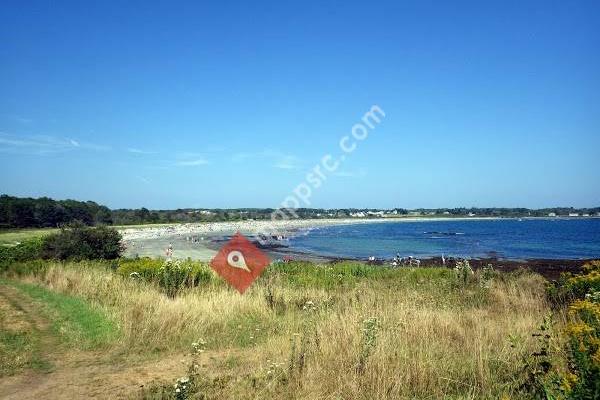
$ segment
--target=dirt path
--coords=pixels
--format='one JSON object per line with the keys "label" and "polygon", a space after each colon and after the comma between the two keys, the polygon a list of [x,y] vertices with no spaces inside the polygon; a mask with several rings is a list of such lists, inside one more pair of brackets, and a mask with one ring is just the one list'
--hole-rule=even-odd
{"label": "dirt path", "polygon": [[[50,366],[49,371],[41,371],[28,369],[12,376],[0,377],[0,399],[13,400],[40,399],[119,399],[130,398],[140,391],[141,387],[154,381],[174,382],[176,378],[184,375],[187,365],[181,355],[165,357],[155,361],[134,360],[132,356],[125,357],[112,351],[98,352],[76,350],[62,343],[51,328],[51,324],[40,312],[40,305],[14,288],[0,283],[0,305],[12,320],[10,325],[30,329],[34,332],[39,344],[36,347],[37,357]],[[9,325],[0,329],[11,329]]]}
{"label": "dirt path", "polygon": [[[54,364],[54,356],[53,352],[57,347],[58,343],[58,339],[54,336],[48,333],[50,329],[50,323],[41,316],[40,313],[35,311],[35,307],[31,300],[21,295],[15,288],[0,283],[0,300],[3,310],[7,310],[8,317],[11,326],[1,327],[3,329],[31,332],[36,342],[34,345],[33,354],[41,363],[45,363],[51,369]],[[9,377],[0,378],[0,392],[3,398],[9,398],[20,391],[24,384],[27,384],[29,388],[34,389],[43,383],[46,379],[46,375],[31,370],[27,370],[22,374]]]}

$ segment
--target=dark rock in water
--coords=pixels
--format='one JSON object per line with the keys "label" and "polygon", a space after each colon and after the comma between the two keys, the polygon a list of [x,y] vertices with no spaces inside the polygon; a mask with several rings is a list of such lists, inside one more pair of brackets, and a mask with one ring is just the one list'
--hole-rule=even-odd
{"label": "dark rock in water", "polygon": [[263,242],[256,240],[251,242],[257,247],[261,249],[269,249],[286,248],[290,246],[285,243],[284,243],[276,241],[271,241]]}
{"label": "dark rock in water", "polygon": [[289,247],[288,238],[283,234],[271,234],[267,235],[263,234],[259,234],[258,237],[251,241],[259,248],[264,249],[270,249],[285,248]]}
{"label": "dark rock in water", "polygon": [[219,243],[228,242],[231,238],[231,236],[225,236],[221,237],[214,237],[210,240],[215,243]]}

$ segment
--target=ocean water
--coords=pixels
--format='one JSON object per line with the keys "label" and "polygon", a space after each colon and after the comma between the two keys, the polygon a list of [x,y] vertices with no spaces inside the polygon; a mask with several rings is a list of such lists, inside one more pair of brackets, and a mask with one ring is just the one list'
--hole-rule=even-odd
{"label": "ocean water", "polygon": [[373,256],[389,259],[398,253],[402,256],[428,257],[439,256],[470,257],[474,258],[495,257],[514,260],[537,259],[575,259],[600,258],[600,218],[575,218],[567,219],[556,218],[552,219],[532,219],[456,220],[370,223],[324,227],[301,231],[289,241],[292,250],[333,257],[365,258]]}

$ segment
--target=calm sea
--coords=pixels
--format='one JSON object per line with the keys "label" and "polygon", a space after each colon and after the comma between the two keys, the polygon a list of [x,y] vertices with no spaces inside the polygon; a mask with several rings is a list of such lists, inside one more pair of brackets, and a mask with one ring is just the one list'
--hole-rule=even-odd
{"label": "calm sea", "polygon": [[302,231],[290,241],[291,249],[327,256],[338,257],[366,258],[370,256],[390,258],[398,253],[402,256],[431,257],[440,255],[460,257],[494,257],[517,260],[542,258],[551,259],[567,259],[600,258],[600,218],[584,218],[556,219],[538,219],[456,220],[374,223],[324,227]]}

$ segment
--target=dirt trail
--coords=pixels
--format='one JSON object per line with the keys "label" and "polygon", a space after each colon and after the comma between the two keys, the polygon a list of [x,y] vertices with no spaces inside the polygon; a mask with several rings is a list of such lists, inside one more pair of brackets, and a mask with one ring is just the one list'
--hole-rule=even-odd
{"label": "dirt trail", "polygon": [[187,367],[181,355],[165,357],[155,361],[132,361],[131,357],[125,358],[110,351],[100,352],[75,350],[62,343],[51,328],[51,323],[39,313],[40,306],[13,287],[0,284],[0,302],[4,309],[12,307],[11,315],[17,317],[14,323],[32,329],[39,339],[39,358],[52,365],[49,372],[37,371],[29,369],[12,376],[0,377],[0,399],[17,400],[33,399],[37,400],[68,399],[121,399],[130,398],[140,391],[141,387],[154,381],[167,382],[174,382],[177,377],[184,375]]}
{"label": "dirt trail", "polygon": [[[57,347],[58,343],[58,339],[54,336],[48,333],[50,329],[50,323],[37,312],[34,305],[31,300],[20,294],[15,288],[0,283],[0,302],[1,300],[4,308],[10,310],[11,325],[8,329],[19,327],[26,330],[32,330],[39,341],[36,346],[36,352],[39,351],[38,357],[43,361],[50,365],[54,365],[54,356],[53,352]],[[11,398],[12,394],[17,394],[22,386],[26,384],[30,389],[34,389],[39,386],[45,381],[46,375],[27,370],[22,374],[9,377],[0,378],[0,393],[2,398]]]}

